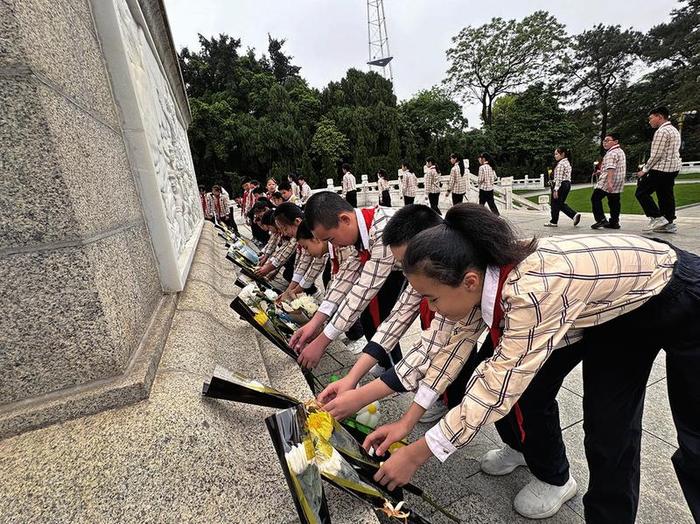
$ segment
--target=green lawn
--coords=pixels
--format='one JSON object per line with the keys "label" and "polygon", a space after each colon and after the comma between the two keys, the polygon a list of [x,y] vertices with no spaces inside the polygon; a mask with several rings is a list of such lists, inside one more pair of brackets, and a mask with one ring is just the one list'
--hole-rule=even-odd
{"label": "green lawn", "polygon": [[[677,184],[674,189],[677,207],[700,202],[700,183],[696,184]],[[590,199],[592,192],[592,188],[585,188],[571,191],[567,198],[567,204],[577,211],[582,212],[592,212]],[[621,213],[626,214],[644,214],[638,202],[635,197],[636,186],[625,186],[621,201]],[[527,198],[537,204],[539,197],[536,196]]]}

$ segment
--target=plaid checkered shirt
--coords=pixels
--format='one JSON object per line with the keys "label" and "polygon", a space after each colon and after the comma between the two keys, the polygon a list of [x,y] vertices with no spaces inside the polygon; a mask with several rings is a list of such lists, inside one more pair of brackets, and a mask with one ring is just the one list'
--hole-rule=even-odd
{"label": "plaid checkered shirt", "polygon": [[305,204],[310,197],[311,197],[312,193],[310,186],[304,181],[300,188],[300,199],[301,205],[305,205]]}
{"label": "plaid checkered shirt", "polygon": [[469,173],[467,169],[461,176],[458,164],[456,164],[451,167],[449,182],[448,185],[448,191],[457,194],[465,194],[467,191],[467,186]]}
{"label": "plaid checkered shirt", "polygon": [[[426,433],[426,441],[432,452],[442,461],[459,448],[468,444],[481,427],[505,416],[553,351],[562,346],[566,336],[573,330],[575,334],[568,343],[580,338],[583,329],[601,324],[637,308],[662,291],[672,275],[676,254],[671,246],[632,235],[574,235],[541,239],[536,250],[509,273],[502,288],[501,305],[504,314],[503,334],[491,357],[479,365],[467,384],[463,402]],[[432,380],[435,396],[439,395],[456,376],[473,347],[474,334],[493,321],[499,268],[489,268],[485,276],[481,307],[476,307],[465,321],[460,322],[449,344],[434,356],[424,380]],[[461,344],[462,339],[469,340],[468,344]]]}
{"label": "plaid checkered shirt", "polygon": [[278,268],[284,265],[294,253],[296,249],[296,238],[281,237],[277,248],[270,259],[270,261],[275,268]]}
{"label": "plaid checkered shirt", "polygon": [[403,196],[410,197],[415,197],[418,187],[418,183],[416,175],[413,172],[407,171],[403,174],[401,185],[402,191]]}
{"label": "plaid checkered shirt", "polygon": [[428,193],[440,193],[440,177],[434,167],[430,167],[424,166],[424,181],[425,191]]}
{"label": "plaid checkered shirt", "polygon": [[379,177],[378,182],[378,190],[381,194],[381,192],[390,190],[390,188],[389,181],[383,178]]}
{"label": "plaid checkered shirt", "polygon": [[555,167],[553,174],[554,191],[558,191],[563,181],[570,181],[572,169],[568,158],[563,158],[558,161]]}
{"label": "plaid checkered shirt", "polygon": [[492,191],[494,188],[494,184],[497,178],[496,173],[493,169],[489,164],[483,164],[479,167],[478,174],[478,185],[480,190],[488,191]]}
{"label": "plaid checkered shirt", "polygon": [[317,258],[313,257],[307,250],[303,248],[297,242],[297,260],[296,258],[292,282],[297,283],[304,289],[310,288],[315,282],[317,278],[324,268],[328,258],[327,254]]}
{"label": "plaid checkered shirt", "polygon": [[271,257],[275,252],[279,245],[282,236],[278,233],[272,233],[269,238],[268,241],[261,251],[261,256]]}
{"label": "plaid checkered shirt", "polygon": [[[596,185],[597,188],[609,193],[621,193],[624,188],[624,182],[626,171],[626,156],[619,145],[615,145],[606,152],[601,164],[601,172]],[[607,181],[609,169],[614,169],[612,185],[612,191],[609,190]]]}
{"label": "plaid checkered shirt", "polygon": [[333,341],[350,328],[378,292],[392,271],[400,269],[395,262],[392,252],[382,241],[382,235],[385,227],[395,210],[390,208],[378,207],[375,212],[373,222],[368,232],[361,209],[355,209],[362,248],[369,251],[369,258],[362,266],[357,250],[354,257],[348,258],[341,264],[335,279],[331,284],[324,300],[318,310],[332,317],[324,329],[324,334]]}
{"label": "plaid checkered shirt", "polygon": [[669,122],[664,122],[655,132],[652,140],[650,157],[642,169],[647,174],[651,169],[664,172],[680,172],[681,164],[680,150],[681,142],[680,132]]}
{"label": "plaid checkered shirt", "polygon": [[343,175],[342,181],[342,195],[345,196],[347,192],[356,190],[356,181],[355,177],[352,173],[348,172]]}

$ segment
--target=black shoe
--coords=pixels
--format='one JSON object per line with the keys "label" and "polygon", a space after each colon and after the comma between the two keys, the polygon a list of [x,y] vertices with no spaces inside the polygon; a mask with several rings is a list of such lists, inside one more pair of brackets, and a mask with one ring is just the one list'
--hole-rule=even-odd
{"label": "black shoe", "polygon": [[598,221],[592,225],[591,226],[592,229],[599,229],[609,224],[607,219],[602,219],[604,220]]}
{"label": "black shoe", "polygon": [[573,219],[573,225],[576,226],[578,225],[581,219],[581,215],[580,213],[576,213]]}
{"label": "black shoe", "polygon": [[619,223],[615,223],[609,222],[605,224],[604,223],[603,227],[609,229],[620,229],[621,227]]}

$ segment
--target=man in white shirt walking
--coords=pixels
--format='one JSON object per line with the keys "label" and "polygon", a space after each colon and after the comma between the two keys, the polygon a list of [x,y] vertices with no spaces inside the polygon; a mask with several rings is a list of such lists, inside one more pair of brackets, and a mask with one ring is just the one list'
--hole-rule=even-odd
{"label": "man in white shirt walking", "polygon": [[343,173],[342,184],[342,195],[355,209],[357,206],[357,200],[356,179],[350,170],[350,165],[347,163],[343,163],[342,168]]}
{"label": "man in white shirt walking", "polygon": [[[650,156],[647,162],[637,174],[638,180],[638,186],[635,195],[650,222],[644,229],[645,232],[657,232],[674,233],[678,230],[674,222],[675,214],[674,181],[680,170],[681,165],[680,150],[681,141],[679,132],[669,121],[669,110],[664,107],[658,107],[649,112],[649,124],[656,129],[652,140]],[[657,193],[658,207],[652,196],[653,192]]]}

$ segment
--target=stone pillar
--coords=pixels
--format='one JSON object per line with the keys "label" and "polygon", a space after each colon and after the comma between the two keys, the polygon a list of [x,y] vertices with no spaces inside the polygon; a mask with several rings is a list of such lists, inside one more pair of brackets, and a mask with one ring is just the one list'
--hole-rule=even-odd
{"label": "stone pillar", "polygon": [[[202,221],[185,131],[190,115],[162,4],[156,2],[48,0],[0,0],[0,256],[0,425],[0,437],[139,400],[147,396],[158,363],[176,301],[175,291],[182,289]],[[124,71],[112,66],[115,29],[120,30],[123,52],[131,63],[140,63],[142,76],[121,76]],[[123,25],[96,24],[95,5],[110,6],[123,17]],[[153,62],[157,63],[161,78],[153,80]],[[140,112],[141,128],[132,112]],[[122,86],[131,81],[132,93]]]}

